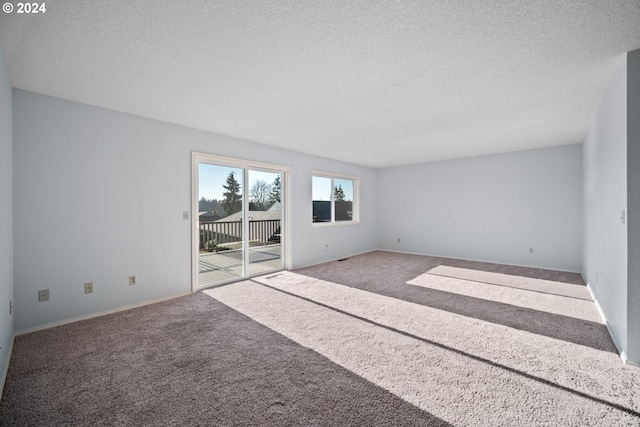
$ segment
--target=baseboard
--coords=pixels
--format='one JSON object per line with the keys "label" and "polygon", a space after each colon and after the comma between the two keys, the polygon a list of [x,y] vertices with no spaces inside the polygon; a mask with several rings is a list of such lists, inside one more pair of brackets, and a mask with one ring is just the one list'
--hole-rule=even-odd
{"label": "baseboard", "polygon": [[154,304],[192,294],[192,292],[191,291],[146,301],[139,303],[124,306],[109,310],[93,313],[86,315],[71,318],[60,321],[54,322],[25,329],[15,332],[15,336],[17,336],[33,332],[80,321],[102,316],[129,310],[136,308]]}
{"label": "baseboard", "polygon": [[6,362],[4,367],[2,377],[0,380],[0,400],[3,394],[4,388],[12,354],[12,351],[15,338],[16,335],[14,334],[11,340],[8,351],[7,356]]}
{"label": "baseboard", "polygon": [[398,250],[386,249],[377,249],[377,250],[386,252],[433,257],[436,258],[441,258],[458,260],[463,261],[468,261],[486,263],[503,265],[507,265],[519,267],[539,269],[546,270],[563,272],[581,274],[581,272],[568,269],[562,269],[547,267],[532,265],[510,263],[494,261],[483,259],[465,258],[450,256],[430,254],[428,253],[411,252]]}
{"label": "baseboard", "polygon": [[[600,315],[605,321],[606,317],[599,304],[595,295],[589,282],[585,281],[588,290],[592,300],[596,303],[596,306]],[[584,276],[583,279],[584,281]]]}
{"label": "baseboard", "polygon": [[636,368],[640,368],[640,363],[639,363],[626,359],[626,354],[625,356],[625,364],[631,366],[635,367]]}
{"label": "baseboard", "polygon": [[611,338],[616,348],[621,359],[624,364],[632,365],[635,363],[628,360],[626,354],[620,346],[612,329],[602,308],[599,303],[597,298],[590,285],[590,283],[587,283],[587,288],[601,318],[604,323]]}
{"label": "baseboard", "polygon": [[330,262],[337,261],[341,259],[347,258],[364,254],[377,251],[380,249],[370,249],[372,250],[368,250],[348,255],[341,256],[334,258],[313,263],[300,266],[296,266],[290,269],[289,271],[294,271],[300,269],[314,266]]}

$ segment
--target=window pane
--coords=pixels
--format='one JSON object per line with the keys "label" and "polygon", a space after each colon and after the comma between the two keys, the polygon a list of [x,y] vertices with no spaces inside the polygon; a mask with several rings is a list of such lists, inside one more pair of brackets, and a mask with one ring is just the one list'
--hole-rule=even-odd
{"label": "window pane", "polygon": [[242,190],[243,170],[238,168],[201,163],[198,165],[199,171],[199,209],[200,213],[208,213],[219,218],[230,216],[242,210]]}
{"label": "window pane", "polygon": [[198,286],[203,287],[210,286],[219,282],[243,277],[244,253],[242,249],[243,235],[242,218],[244,169],[204,163],[198,163],[199,223]]}
{"label": "window pane", "polygon": [[270,211],[279,209],[281,186],[281,178],[280,174],[270,172],[266,172],[254,170],[249,170],[249,212],[260,211]]}
{"label": "window pane", "polygon": [[352,180],[340,179],[335,179],[334,182],[335,186],[334,190],[335,206],[335,221],[353,221],[353,194],[354,184]]}
{"label": "window pane", "polygon": [[331,179],[329,178],[313,176],[312,181],[313,207],[313,222],[331,222]]}

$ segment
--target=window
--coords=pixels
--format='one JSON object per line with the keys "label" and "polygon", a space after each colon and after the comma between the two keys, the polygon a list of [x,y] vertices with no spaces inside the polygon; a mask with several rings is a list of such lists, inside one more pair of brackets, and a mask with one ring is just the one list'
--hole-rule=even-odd
{"label": "window", "polygon": [[314,224],[341,224],[356,223],[359,221],[358,204],[359,178],[322,172],[312,171],[313,221]]}

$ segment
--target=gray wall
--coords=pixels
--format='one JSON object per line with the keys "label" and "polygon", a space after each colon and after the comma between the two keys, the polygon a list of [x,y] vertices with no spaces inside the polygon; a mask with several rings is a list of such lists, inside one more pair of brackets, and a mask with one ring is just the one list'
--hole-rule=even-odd
{"label": "gray wall", "polygon": [[628,327],[627,335],[628,349],[628,360],[640,365],[640,49],[628,53],[627,84],[627,175],[628,182],[627,195],[628,213],[628,276],[627,299]]}
{"label": "gray wall", "polygon": [[[293,232],[293,266],[298,267],[375,249],[377,242],[377,205],[376,170],[280,149],[19,90],[14,90],[14,231],[16,331],[142,302],[188,292],[191,288],[190,223],[182,220],[182,212],[190,210],[190,166],[191,150],[292,166]],[[312,228],[311,169],[359,176],[361,180],[361,223],[357,225],[323,228]],[[38,303],[37,290],[50,288],[50,302]],[[94,281],[94,294],[83,294],[83,282]],[[137,274],[138,285],[128,286],[129,274]]]}
{"label": "gray wall", "polygon": [[9,312],[9,303],[13,298],[13,192],[12,177],[13,173],[12,164],[12,91],[7,69],[2,51],[0,47],[0,376],[0,394],[1,394],[9,358],[9,350],[13,336],[13,317]]}
{"label": "gray wall", "polygon": [[571,271],[581,271],[582,202],[582,153],[580,145],[565,146],[430,163],[411,166],[382,169],[378,173],[379,202],[378,245],[383,249]]}
{"label": "gray wall", "polygon": [[625,59],[618,68],[604,96],[584,141],[584,226],[583,277],[591,289],[620,350],[626,353],[627,347],[627,226],[620,220],[622,211],[627,209],[627,110],[626,86],[627,72]]}

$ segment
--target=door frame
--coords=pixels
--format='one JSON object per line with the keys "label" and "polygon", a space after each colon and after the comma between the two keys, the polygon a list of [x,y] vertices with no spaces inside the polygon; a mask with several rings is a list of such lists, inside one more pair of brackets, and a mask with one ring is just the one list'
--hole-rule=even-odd
{"label": "door frame", "polygon": [[[198,288],[198,274],[199,264],[198,260],[199,246],[199,163],[205,163],[230,167],[240,168],[244,169],[243,186],[243,211],[245,211],[244,206],[248,206],[248,198],[244,197],[246,184],[245,177],[250,169],[271,171],[281,173],[281,202],[282,206],[281,231],[281,253],[283,269],[290,270],[292,263],[292,223],[291,182],[292,168],[288,166],[217,155],[202,152],[192,151],[191,156],[191,249],[192,293],[204,288]],[[247,275],[239,278],[220,283],[215,286],[246,279],[252,276]],[[243,215],[243,228],[245,223],[245,215]]]}

